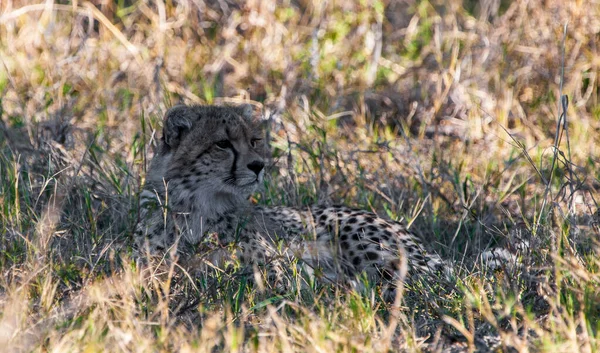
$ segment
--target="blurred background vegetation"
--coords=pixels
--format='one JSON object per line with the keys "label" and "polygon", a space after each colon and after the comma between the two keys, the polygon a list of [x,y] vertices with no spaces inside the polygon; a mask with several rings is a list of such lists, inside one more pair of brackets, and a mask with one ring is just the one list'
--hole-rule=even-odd
{"label": "blurred background vegetation", "polygon": [[[600,66],[600,4],[596,1],[525,0],[373,1],[173,0],[35,1],[3,0],[0,4],[0,213],[0,341],[16,351],[237,351],[351,351],[426,350],[449,343],[443,337],[458,336],[465,347],[489,347],[479,339],[491,333],[504,349],[544,351],[597,351],[600,302],[598,291],[598,191],[600,187],[600,115],[598,74]],[[128,265],[131,232],[137,221],[137,196],[159,135],[163,113],[172,105],[251,103],[265,121],[273,156],[264,190],[256,198],[258,203],[296,205],[337,202],[370,209],[393,219],[403,219],[435,250],[458,265],[457,287],[449,293],[417,284],[406,293],[403,310],[392,315],[376,296],[347,293],[330,287],[284,298],[245,287],[237,278],[223,278],[219,289],[210,291],[195,280],[172,283]],[[518,255],[523,266],[493,277],[481,267],[481,252],[500,243]],[[179,297],[189,298],[193,319],[182,319],[172,303]],[[568,104],[561,104],[561,94],[568,96]]]}

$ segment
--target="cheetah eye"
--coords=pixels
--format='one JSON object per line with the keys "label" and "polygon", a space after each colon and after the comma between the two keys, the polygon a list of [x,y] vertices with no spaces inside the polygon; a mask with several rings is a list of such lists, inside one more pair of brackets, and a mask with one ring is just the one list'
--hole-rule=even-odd
{"label": "cheetah eye", "polygon": [[226,149],[231,148],[233,147],[230,141],[228,140],[222,140],[215,143],[217,147],[221,148],[222,149]]}
{"label": "cheetah eye", "polygon": [[262,139],[260,138],[254,138],[252,139],[251,139],[250,143],[253,148],[255,148],[260,141],[262,141]]}

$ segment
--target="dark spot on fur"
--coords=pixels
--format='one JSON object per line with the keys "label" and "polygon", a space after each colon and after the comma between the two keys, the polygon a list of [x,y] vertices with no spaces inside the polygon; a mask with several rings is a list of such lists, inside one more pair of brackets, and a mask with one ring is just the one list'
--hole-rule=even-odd
{"label": "dark spot on fur", "polygon": [[390,271],[386,269],[382,269],[380,273],[381,273],[383,279],[387,281],[391,281],[393,278],[393,273]]}
{"label": "dark spot on fur", "polygon": [[343,236],[342,234],[340,238],[342,241],[346,241],[348,239],[348,235],[346,234],[343,234]]}
{"label": "dark spot on fur", "polygon": [[353,227],[348,225],[344,227],[343,230],[344,232],[348,232],[352,231],[353,228],[351,228]]}
{"label": "dark spot on fur", "polygon": [[373,225],[369,225],[368,228],[369,230],[373,231],[377,231],[378,229],[377,227]]}
{"label": "dark spot on fur", "polygon": [[417,248],[413,245],[409,244],[410,245],[406,245],[405,248],[409,253],[413,253],[417,252]]}
{"label": "dark spot on fur", "polygon": [[322,215],[321,215],[319,219],[321,222],[325,222],[327,220],[328,216],[324,214]]}
{"label": "dark spot on fur", "polygon": [[191,179],[185,178],[183,179],[182,180],[182,184],[184,187],[184,188],[188,189],[190,185],[191,183],[192,185],[192,183]]}
{"label": "dark spot on fur", "polygon": [[367,249],[369,245],[365,243],[362,243],[358,244],[357,248],[360,250],[365,250]]}
{"label": "dark spot on fur", "polygon": [[359,266],[361,264],[361,260],[360,257],[357,256],[353,258],[352,262],[354,266]]}
{"label": "dark spot on fur", "polygon": [[352,239],[355,241],[358,241],[359,239],[359,237],[357,233],[355,233],[352,235]]}
{"label": "dark spot on fur", "polygon": [[342,267],[345,274],[345,275],[350,276],[354,273],[354,270],[350,267],[352,266],[344,266]]}
{"label": "dark spot on fur", "polygon": [[353,217],[349,219],[348,219],[347,223],[352,224],[357,223],[357,219]]}
{"label": "dark spot on fur", "polygon": [[375,260],[379,258],[378,254],[374,252],[369,252],[365,253],[365,259],[368,260]]}
{"label": "dark spot on fur", "polygon": [[342,241],[341,244],[340,243],[342,249],[347,250],[349,247],[349,243],[345,241]]}

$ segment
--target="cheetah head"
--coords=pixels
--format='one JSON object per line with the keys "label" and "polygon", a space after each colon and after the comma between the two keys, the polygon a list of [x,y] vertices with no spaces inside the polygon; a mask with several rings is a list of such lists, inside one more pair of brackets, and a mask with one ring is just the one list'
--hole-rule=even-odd
{"label": "cheetah head", "polygon": [[265,144],[257,123],[253,116],[251,106],[245,105],[232,107],[208,106],[180,106],[172,107],[166,114],[159,152],[153,161],[149,174],[155,179],[148,182],[155,184],[164,183],[167,187],[170,204],[182,209],[197,208],[225,212],[241,202],[246,201],[262,182],[264,171]]}

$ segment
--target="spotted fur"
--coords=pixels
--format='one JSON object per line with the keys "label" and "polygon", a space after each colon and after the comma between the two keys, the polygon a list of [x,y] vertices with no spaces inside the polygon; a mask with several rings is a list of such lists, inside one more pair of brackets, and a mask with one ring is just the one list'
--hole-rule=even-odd
{"label": "spotted fur", "polygon": [[212,240],[222,247],[236,245],[237,257],[245,264],[274,264],[282,261],[297,260],[311,273],[335,281],[364,273],[372,280],[390,282],[398,278],[403,256],[407,258],[410,270],[430,273],[446,269],[439,256],[427,252],[416,236],[400,223],[382,218],[373,213],[341,206],[324,207],[318,206],[303,208],[252,206],[247,200],[262,182],[265,150],[264,143],[254,121],[250,107],[178,106],[167,112],[160,148],[151,165],[145,186],[140,196],[142,206],[141,221],[136,230],[136,247],[139,254],[162,254],[176,245],[180,253],[190,252],[194,245]]}

